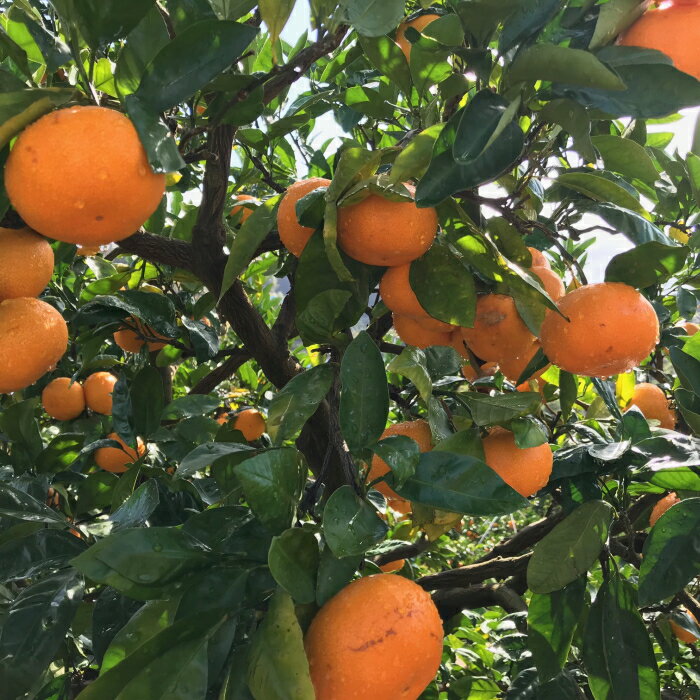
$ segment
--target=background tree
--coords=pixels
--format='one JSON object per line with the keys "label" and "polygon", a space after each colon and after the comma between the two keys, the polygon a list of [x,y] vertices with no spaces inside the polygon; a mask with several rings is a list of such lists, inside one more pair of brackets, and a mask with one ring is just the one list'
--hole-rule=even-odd
{"label": "background tree", "polygon": [[[648,123],[672,124],[679,109],[700,104],[696,3],[647,12],[637,0],[446,0],[442,2],[311,0],[312,32],[291,45],[280,38],[295,0],[15,0],[0,17],[0,156],[3,166],[0,242],[0,683],[2,698],[125,700],[412,698],[697,698],[700,534],[700,336],[697,332],[700,158],[669,151],[672,132],[648,131]],[[585,265],[592,234],[626,237],[634,247],[609,259],[603,286],[587,285]],[[319,118],[331,114],[345,135],[315,148],[309,139]]]}

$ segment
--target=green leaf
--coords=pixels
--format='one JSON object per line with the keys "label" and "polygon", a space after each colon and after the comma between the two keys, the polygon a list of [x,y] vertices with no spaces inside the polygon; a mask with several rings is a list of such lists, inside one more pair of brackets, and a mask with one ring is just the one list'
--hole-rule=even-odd
{"label": "green leaf", "polygon": [[385,369],[381,353],[367,332],[361,331],[346,349],[342,359],[340,371],[341,389],[339,409],[339,419],[341,431],[351,452],[356,452],[376,442],[385,427],[389,409],[389,396]]}
{"label": "green leaf", "polygon": [[669,350],[669,355],[672,363],[682,387],[696,395],[700,395],[700,361],[691,355],[676,347],[671,347]]}
{"label": "green leaf", "polygon": [[290,528],[280,535],[273,538],[268,554],[268,562],[270,571],[276,582],[290,594],[298,604],[316,602],[316,586],[319,563],[319,553],[318,544],[313,532],[299,528]]}
{"label": "green leaf", "polygon": [[267,27],[270,34],[270,42],[273,43],[277,41],[289,18],[294,7],[296,0],[259,0],[258,4],[261,16]]}
{"label": "green leaf", "polygon": [[462,397],[469,407],[473,419],[476,425],[480,426],[501,425],[505,427],[514,419],[533,413],[539,405],[541,397],[537,392],[517,392],[492,396],[476,392],[469,392],[462,395]]}
{"label": "green leaf", "polygon": [[383,439],[372,447],[373,452],[388,464],[393,475],[394,483],[399,486],[403,485],[407,479],[414,474],[420,458],[420,451],[417,443],[409,437],[402,435],[392,435]]}
{"label": "green leaf", "polygon": [[408,346],[403,349],[401,354],[393,359],[386,368],[390,371],[406,377],[413,383],[424,401],[428,400],[432,392],[432,381],[427,368],[427,362],[425,352],[418,348]]}
{"label": "green leaf", "polygon": [[507,19],[500,36],[498,49],[501,56],[525,40],[535,38],[540,31],[554,16],[561,8],[560,2],[556,0],[522,0],[518,3],[516,11]]}
{"label": "green leaf", "polygon": [[622,282],[637,288],[642,288],[664,283],[683,268],[690,249],[683,246],[669,246],[655,241],[651,241],[637,246],[631,250],[614,256],[609,262],[605,272],[605,282]]}
{"label": "green leaf", "polygon": [[673,506],[661,516],[650,532],[644,544],[642,564],[640,569],[639,588],[639,603],[643,606],[658,602],[675,594],[700,573],[700,498],[688,498]]}
{"label": "green leaf", "polygon": [[383,35],[375,37],[369,37],[360,35],[359,40],[360,46],[374,67],[398,85],[405,94],[409,94],[411,89],[411,75],[403,53],[397,44],[387,36]]}
{"label": "green leaf", "polygon": [[257,450],[246,444],[229,442],[216,442],[214,443],[207,443],[199,445],[182,459],[176,471],[177,476],[181,478],[186,478],[212,464],[218,459],[238,453],[253,453]]}
{"label": "green leaf", "polygon": [[695,434],[700,434],[700,396],[693,393],[682,388],[678,388],[674,393],[676,404],[688,425]]}
{"label": "green leaf", "polygon": [[145,438],[150,436],[159,428],[164,404],[164,390],[161,374],[155,367],[146,366],[135,375],[130,390],[134,429],[137,434]]}
{"label": "green leaf", "polygon": [[586,577],[580,577],[562,589],[546,594],[533,593],[528,608],[528,647],[532,653],[534,661],[537,667],[540,680],[545,681],[555,678],[565,665],[574,634],[585,605]]}
{"label": "green leaf", "polygon": [[291,447],[265,451],[235,466],[234,471],[241,483],[248,503],[255,514],[272,533],[282,532],[291,525],[300,498],[305,476],[297,451]]}
{"label": "green leaf", "polygon": [[134,95],[152,113],[160,113],[184,101],[230,66],[243,52],[258,32],[257,28],[236,22],[220,20],[204,20],[194,24],[180,33],[157,54],[146,68],[138,88]]}
{"label": "green leaf", "polygon": [[585,503],[577,508],[560,523],[535,546],[527,571],[528,586],[534,593],[545,594],[559,590],[586,572],[594,565],[608,536],[609,529],[613,516],[613,507],[605,501],[593,500]]}
{"label": "green leaf", "polygon": [[645,149],[636,142],[629,138],[623,138],[614,135],[602,134],[592,137],[592,142],[601,154],[606,168],[619,173],[625,177],[632,179],[636,178],[652,186],[659,176],[651,158]]}
{"label": "green leaf", "polygon": [[646,215],[645,209],[636,198],[620,185],[596,173],[566,172],[558,176],[557,183],[599,202],[608,203],[619,206],[642,215]]}
{"label": "green leaf", "polygon": [[571,415],[572,409],[577,397],[578,387],[576,376],[563,370],[560,370],[559,382],[560,398],[560,404],[563,420],[567,421]]}
{"label": "green leaf", "polygon": [[83,596],[84,584],[81,576],[70,569],[45,578],[22,589],[18,596],[7,608],[0,633],[0,675],[4,695],[8,698],[22,697],[45,671],[63,642]]}
{"label": "green leaf", "polygon": [[39,522],[67,527],[68,523],[65,516],[24,492],[5,484],[0,484],[0,515],[26,521]]}
{"label": "green leaf", "polygon": [[422,307],[433,317],[450,324],[469,327],[473,326],[476,312],[476,290],[473,276],[458,255],[446,243],[436,242],[425,254],[410,264],[410,284]]}
{"label": "green leaf", "polygon": [[317,580],[316,602],[320,607],[351,581],[361,562],[361,555],[350,557],[339,558],[335,557],[330,548],[326,546],[321,553],[318,571]]}
{"label": "green leaf", "polygon": [[188,700],[206,695],[207,685],[207,646],[210,639],[217,631],[225,619],[220,610],[200,612],[174,623],[146,641],[125,658],[87,686],[79,695],[80,700],[102,700],[106,698],[117,700],[125,700],[148,697],[154,700]]}
{"label": "green leaf", "polygon": [[474,515],[497,515],[511,513],[525,506],[527,501],[509,486],[489,467],[481,460],[467,455],[438,451],[422,453],[415,473],[401,486],[391,484],[402,498],[419,504],[455,513]]}
{"label": "green leaf", "polygon": [[636,21],[643,14],[645,7],[636,0],[611,0],[601,5],[593,36],[589,45],[589,49],[595,49],[613,42],[619,35]]}
{"label": "green leaf", "polygon": [[242,274],[249,265],[256,250],[268,234],[275,227],[277,210],[282,194],[267,199],[253,211],[251,215],[244,221],[234,238],[224,272],[219,299],[223,297],[233,284],[236,279]]}
{"label": "green leaf", "polygon": [[295,612],[293,601],[287,593],[278,591],[274,596],[260,626],[255,634],[250,652],[250,658],[248,672],[248,685],[255,698],[269,700],[314,700],[315,695],[309,674],[308,663],[304,650],[303,637]]}
{"label": "green leaf", "polygon": [[625,86],[619,76],[607,67],[592,53],[578,49],[542,43],[531,46],[520,52],[506,73],[506,79],[511,83],[543,80],[606,90],[622,90]]}
{"label": "green leaf", "polygon": [[656,700],[660,697],[659,676],[653,648],[644,623],[637,609],[634,588],[615,574],[610,576],[600,589],[589,612],[583,638],[583,661],[588,674],[589,686],[596,700]]}
{"label": "green leaf", "polygon": [[563,98],[549,101],[538,114],[538,119],[542,122],[546,122],[558,124],[573,138],[574,149],[589,163],[596,163],[597,157],[590,134],[591,128],[591,122],[586,109],[573,100]]}
{"label": "green leaf", "polygon": [[162,420],[173,420],[195,416],[201,416],[213,412],[220,404],[219,398],[206,395],[193,394],[189,394],[175,399],[164,409],[162,416]]}
{"label": "green leaf", "polygon": [[207,551],[193,538],[183,531],[168,527],[151,527],[120,530],[99,541],[72,561],[73,566],[95,582],[109,585],[132,598],[144,600],[160,597],[167,588],[191,571],[202,568],[212,561]]}
{"label": "green leaf", "polygon": [[114,528],[129,528],[143,525],[156,509],[160,500],[157,484],[154,480],[150,480],[140,485],[122,504],[120,507],[111,514],[109,519]]}
{"label": "green leaf", "polygon": [[425,172],[429,165],[435,143],[445,124],[438,123],[431,126],[416,135],[399,154],[393,164],[389,177],[392,183],[402,183],[410,179],[419,179]]}
{"label": "green leaf", "polygon": [[[93,49],[101,47],[127,35],[140,21],[153,5],[155,0],[102,0],[97,4],[89,0],[60,0],[57,5],[67,25],[76,22],[81,34]],[[61,7],[65,7],[65,11],[61,11]]]}
{"label": "green leaf", "polygon": [[380,518],[375,508],[366,500],[359,497],[350,485],[344,485],[332,493],[327,502],[323,514],[323,533],[327,543],[334,555],[339,558],[361,555],[384,538],[388,530],[386,523]]}
{"label": "green leaf", "polygon": [[639,244],[654,241],[667,245],[673,245],[673,241],[658,228],[642,216],[632,211],[622,209],[614,205],[600,203],[587,207],[586,211],[601,217],[604,221],[624,235],[635,244]]}
{"label": "green leaf", "polygon": [[405,0],[341,0],[341,6],[345,9],[349,22],[360,35],[371,37],[377,37],[388,33],[397,27],[403,18],[405,7]]}
{"label": "green leaf", "polygon": [[[410,70],[414,85],[418,93],[428,98],[433,87],[441,83],[453,73],[452,67],[448,61],[450,51],[440,43],[427,36],[419,36],[418,40],[412,46],[409,61]],[[414,32],[415,28],[410,28],[408,34]]]}
{"label": "green leaf", "polygon": [[316,410],[327,394],[331,387],[334,376],[333,368],[328,365],[318,365],[296,376],[279,391],[272,400],[269,407],[267,425],[268,433],[274,444],[278,445],[296,436]]}

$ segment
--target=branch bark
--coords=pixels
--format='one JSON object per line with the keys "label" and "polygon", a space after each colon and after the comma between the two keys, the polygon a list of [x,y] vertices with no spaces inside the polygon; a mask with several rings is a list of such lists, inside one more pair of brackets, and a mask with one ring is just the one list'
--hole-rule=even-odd
{"label": "branch bark", "polygon": [[483,582],[491,578],[504,579],[518,574],[526,569],[532,553],[528,553],[517,557],[507,558],[497,558],[485,561],[423,577],[417,580],[418,584],[426,590],[434,590],[458,587],[464,587]]}

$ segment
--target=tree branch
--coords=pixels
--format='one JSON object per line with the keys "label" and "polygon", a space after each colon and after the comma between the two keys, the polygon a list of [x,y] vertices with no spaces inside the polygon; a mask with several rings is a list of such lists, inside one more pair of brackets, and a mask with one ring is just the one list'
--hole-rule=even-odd
{"label": "tree branch", "polygon": [[457,587],[462,587],[480,583],[491,578],[504,579],[525,570],[532,553],[528,553],[517,557],[507,558],[497,558],[442,572],[432,575],[425,576],[417,580],[418,584],[426,590],[434,590]]}
{"label": "tree branch", "polygon": [[437,591],[432,596],[434,602],[442,619],[446,621],[465,609],[485,608],[497,605],[501,607],[509,613],[526,611],[527,607],[521,597],[506,583],[474,586],[466,588],[450,588]]}
{"label": "tree branch", "polygon": [[161,264],[190,271],[193,271],[192,246],[185,242],[140,231],[118,242],[119,249],[127,253],[136,255],[152,263]]}
{"label": "tree branch", "polygon": [[225,361],[200,380],[195,386],[190,389],[190,394],[210,394],[220,384],[229,378],[246,362],[251,358],[250,354],[247,350],[241,349],[236,349]]}
{"label": "tree branch", "polygon": [[497,545],[486,555],[479,559],[477,563],[486,562],[498,558],[518,554],[532,546],[542,539],[560,522],[564,519],[564,512],[559,513],[532,523],[522,528],[519,532],[509,539]]}

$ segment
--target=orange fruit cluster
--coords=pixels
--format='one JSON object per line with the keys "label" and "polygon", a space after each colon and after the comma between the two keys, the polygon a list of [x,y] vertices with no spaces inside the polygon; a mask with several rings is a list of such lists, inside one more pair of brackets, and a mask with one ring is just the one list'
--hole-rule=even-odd
{"label": "orange fruit cluster", "polygon": [[42,117],[26,128],[18,137],[8,158],[4,172],[5,184],[10,201],[27,225],[44,235],[61,241],[89,246],[99,245],[122,239],[136,232],[159,205],[165,190],[165,175],[152,172],[144,149],[135,128],[128,118],[115,110],[94,106],[75,106],[54,111]]}
{"label": "orange fruit cluster", "polygon": [[66,377],[58,377],[49,382],[42,392],[42,404],[45,411],[48,415],[57,420],[71,420],[77,417],[85,410],[86,406],[95,413],[106,415],[112,415],[112,394],[117,378],[110,373],[101,371],[91,374],[83,384]]}
{"label": "orange fruit cluster", "polygon": [[443,630],[440,616],[429,594],[413,581],[393,574],[380,574],[355,580],[324,604],[312,621],[305,637],[305,647],[316,700],[355,700],[360,697],[393,700],[415,700],[435,677],[441,661],[443,642]]}
{"label": "orange fruit cluster", "polygon": [[621,45],[634,46],[658,50],[670,57],[678,69],[700,79],[700,51],[698,51],[698,41],[700,37],[700,5],[696,2],[673,2],[673,3],[650,9],[626,31],[619,41]]}

